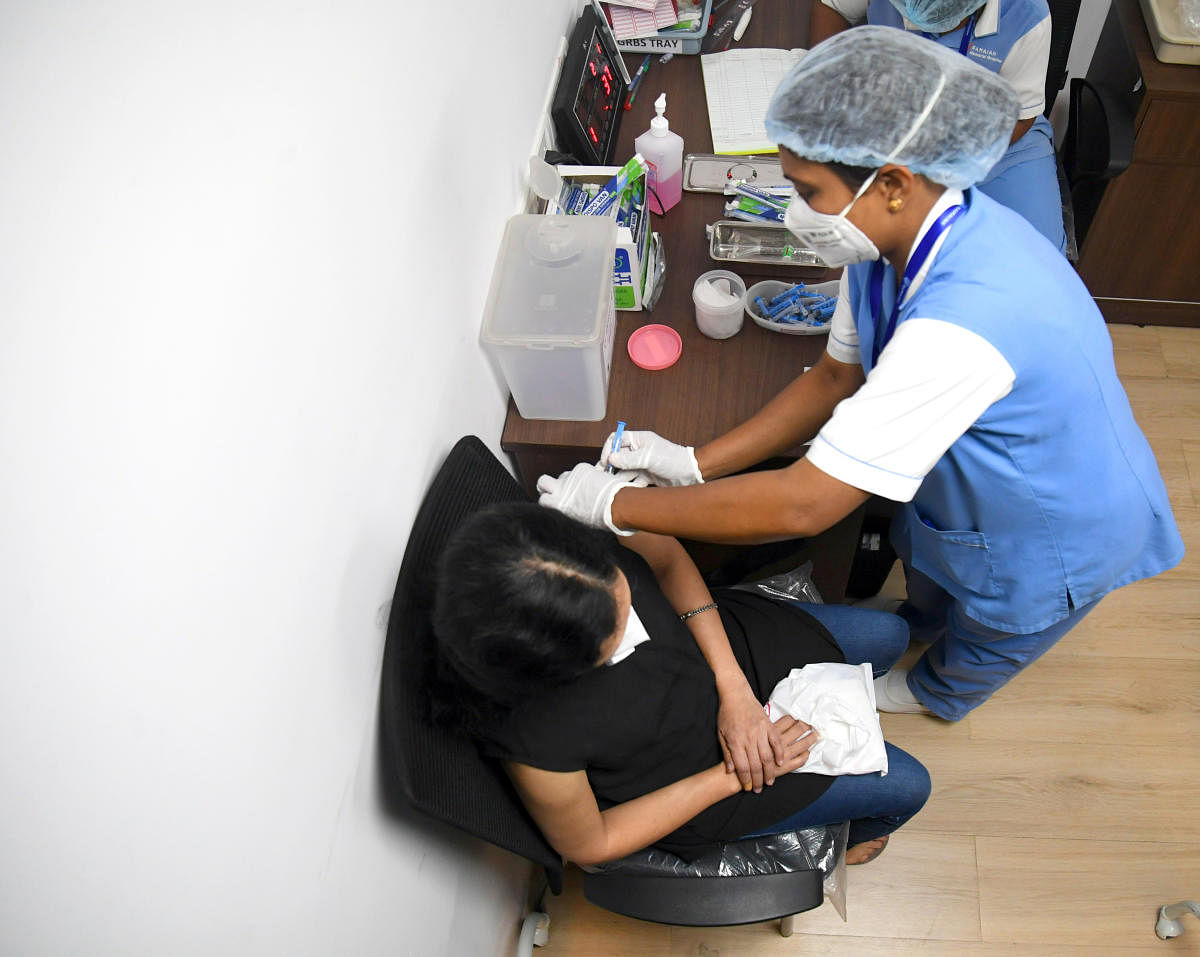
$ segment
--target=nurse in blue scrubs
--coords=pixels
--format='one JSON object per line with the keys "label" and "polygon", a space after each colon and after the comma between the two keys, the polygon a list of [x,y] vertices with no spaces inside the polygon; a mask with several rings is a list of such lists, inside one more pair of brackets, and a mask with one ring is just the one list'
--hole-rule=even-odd
{"label": "nurse in blue scrubs", "polygon": [[1019,97],[1019,112],[1007,150],[976,188],[1021,214],[1060,251],[1065,251],[1066,242],[1054,149],[1053,130],[1044,116],[1046,76],[1051,42],[1051,21],[1047,0],[915,0],[822,0],[813,4],[809,33],[813,45],[854,24],[865,23],[909,30],[964,55],[1010,82]]}
{"label": "nurse in blue scrubs", "polygon": [[[1111,590],[1175,566],[1184,550],[1153,454],[1136,423],[1114,367],[1111,341],[1096,305],[1064,257],[1049,254],[1029,222],[976,187],[1005,151],[1020,106],[1011,86],[956,52],[897,29],[866,26],[843,32],[813,48],[779,86],[768,109],[767,130],[781,145],[782,168],[796,188],[787,213],[788,228],[832,265],[846,266],[825,355],[749,420],[698,449],[677,445],[651,432],[625,431],[620,448],[600,460],[628,472],[611,474],[590,462],[539,481],[542,503],[617,532],[638,528],[706,541],[746,543],[815,535],[842,519],[874,494],[902,503],[891,536],[907,572],[908,598],[900,611],[917,639],[932,643],[910,672],[894,670],[875,682],[879,709],[961,719],[1070,631]],[[785,469],[735,474],[810,439],[808,454]]]}

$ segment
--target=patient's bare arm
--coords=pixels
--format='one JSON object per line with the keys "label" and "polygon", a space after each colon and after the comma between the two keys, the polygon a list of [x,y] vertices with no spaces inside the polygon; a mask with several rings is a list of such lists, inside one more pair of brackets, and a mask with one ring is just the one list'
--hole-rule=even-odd
{"label": "patient's bare arm", "polygon": [[[740,792],[740,782],[720,764],[635,799],[600,811],[585,771],[553,772],[510,761],[505,766],[522,800],[547,840],[564,857],[586,866],[623,857],[658,841],[716,802]],[[782,771],[789,772],[803,766],[818,735],[807,725],[786,715],[774,724],[785,743]]]}
{"label": "patient's bare arm", "polygon": [[[783,744],[734,656],[720,617],[714,607],[687,617],[686,623],[713,672],[719,696],[718,734],[727,772],[736,774],[743,789],[757,791],[774,783],[783,755]],[[623,544],[642,555],[653,570],[661,589],[677,612],[682,615],[712,605],[712,597],[692,559],[676,539],[651,533],[640,532],[622,539]]]}

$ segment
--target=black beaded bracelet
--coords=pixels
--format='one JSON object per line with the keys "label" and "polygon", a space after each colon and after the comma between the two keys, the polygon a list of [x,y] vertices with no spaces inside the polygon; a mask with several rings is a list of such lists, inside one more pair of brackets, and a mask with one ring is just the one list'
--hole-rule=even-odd
{"label": "black beaded bracelet", "polygon": [[685,621],[694,616],[707,611],[715,609],[718,607],[716,602],[711,602],[711,603],[701,606],[679,616],[681,621]]}

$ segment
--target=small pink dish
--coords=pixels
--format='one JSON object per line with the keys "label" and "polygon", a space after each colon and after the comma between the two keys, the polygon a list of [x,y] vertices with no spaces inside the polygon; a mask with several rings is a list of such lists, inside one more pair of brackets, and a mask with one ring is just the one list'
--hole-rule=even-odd
{"label": "small pink dish", "polygon": [[682,353],[682,341],[680,336],[673,328],[660,324],[648,324],[636,330],[629,338],[627,348],[630,357],[635,364],[641,368],[652,371],[662,370],[674,364]]}

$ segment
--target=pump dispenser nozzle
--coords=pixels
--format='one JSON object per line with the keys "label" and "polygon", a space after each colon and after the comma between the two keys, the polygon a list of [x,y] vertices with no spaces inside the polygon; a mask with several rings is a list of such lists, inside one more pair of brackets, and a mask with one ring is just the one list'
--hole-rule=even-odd
{"label": "pump dispenser nozzle", "polygon": [[665,136],[669,128],[669,123],[664,114],[666,107],[666,97],[665,93],[660,93],[654,104],[656,112],[656,116],[651,121],[651,132],[656,136]]}

